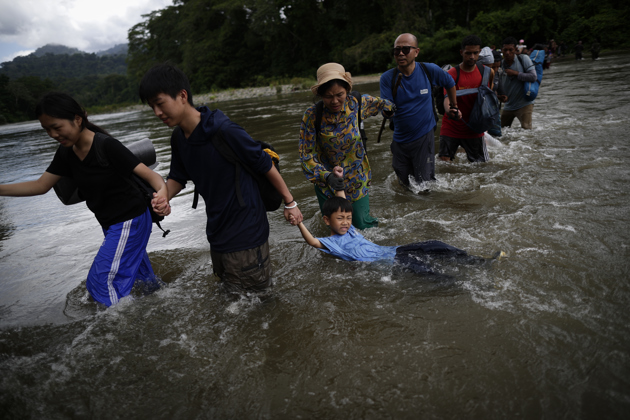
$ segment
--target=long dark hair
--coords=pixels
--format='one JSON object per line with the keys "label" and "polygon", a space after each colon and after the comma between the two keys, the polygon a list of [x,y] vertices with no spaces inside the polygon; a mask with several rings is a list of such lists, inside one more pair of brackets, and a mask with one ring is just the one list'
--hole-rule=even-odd
{"label": "long dark hair", "polygon": [[95,132],[100,132],[109,135],[105,130],[88,121],[87,114],[77,101],[69,95],[61,92],[49,92],[42,96],[37,103],[35,110],[35,115],[37,119],[44,114],[54,118],[65,119],[73,122],[77,115],[82,118],[81,131],[85,128]]}

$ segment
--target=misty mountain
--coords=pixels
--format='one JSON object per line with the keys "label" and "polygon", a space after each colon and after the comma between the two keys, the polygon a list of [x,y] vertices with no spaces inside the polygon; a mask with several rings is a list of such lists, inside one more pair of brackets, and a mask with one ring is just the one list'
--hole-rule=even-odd
{"label": "misty mountain", "polygon": [[128,44],[124,43],[125,44],[118,44],[111,48],[106,50],[100,51],[96,53],[98,56],[109,55],[125,55],[126,57],[128,50]]}
{"label": "misty mountain", "polygon": [[57,55],[66,54],[71,55],[81,53],[85,53],[75,48],[73,48],[58,44],[48,44],[39,48],[30,55],[33,55],[39,57],[43,56],[49,53]]}
{"label": "misty mountain", "polygon": [[78,49],[56,44],[49,44],[39,48],[30,55],[17,57],[9,62],[2,63],[0,73],[5,75],[14,80],[24,77],[38,77],[42,79],[49,79],[54,82],[59,82],[64,80],[97,76],[102,77],[109,75],[126,75],[127,70],[126,59],[127,44],[120,44],[99,53],[91,53],[83,52]]}

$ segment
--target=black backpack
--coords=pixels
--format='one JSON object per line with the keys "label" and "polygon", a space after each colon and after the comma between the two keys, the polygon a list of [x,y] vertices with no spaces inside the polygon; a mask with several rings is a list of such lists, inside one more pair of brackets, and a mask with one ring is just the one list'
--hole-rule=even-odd
{"label": "black backpack", "polygon": [[[159,223],[165,218],[155,213],[152,207],[151,202],[155,191],[152,186],[143,179],[132,173],[130,178],[123,178],[142,194],[142,196],[150,212],[152,220],[163,232],[164,238],[171,230],[164,230]],[[55,184],[54,189],[59,199],[66,205],[76,204],[85,200],[79,192],[74,179],[64,176]],[[145,165],[152,169],[156,166],[155,150],[150,140],[144,139],[125,147],[132,151]],[[109,162],[104,154],[103,143],[109,136],[99,132],[95,132],[93,146],[98,164],[102,167],[109,167]]]}
{"label": "black backpack", "polygon": [[[458,90],[456,95],[459,97],[477,93],[477,97],[470,114],[468,122],[464,121],[470,129],[477,133],[483,133],[493,126],[499,114],[500,104],[496,95],[488,86],[491,70],[477,62],[477,67],[482,77],[481,85],[477,88]],[[460,69],[457,65],[457,70],[456,85],[460,75]]]}
{"label": "black backpack", "polygon": [[[356,91],[351,91],[350,94],[355,97],[358,102],[357,117],[361,139],[366,155],[367,153],[367,141],[368,139],[364,127],[361,114],[362,98],[360,93]],[[323,101],[319,100],[316,104],[316,119],[315,123],[316,139],[317,139],[321,130],[321,125],[323,110]]]}
{"label": "black backpack", "polygon": [[[266,211],[274,211],[278,209],[283,201],[282,197],[265,175],[260,174],[252,170],[249,166],[244,164],[229,145],[223,134],[222,127],[219,128],[216,133],[210,140],[214,146],[224,159],[235,166],[235,189],[238,201],[241,208],[245,206],[240,183],[241,169],[245,169],[255,180],[259,190]],[[265,152],[269,154],[276,169],[280,172],[279,162],[279,158],[272,145],[262,141],[254,140],[260,144]],[[199,194],[195,187],[192,208],[196,209],[198,204]],[[175,130],[179,136],[183,134],[178,126]],[[264,149],[266,149],[273,153],[270,153]]]}
{"label": "black backpack", "polygon": [[[164,230],[159,223],[165,218],[157,214],[153,209],[151,202],[153,198],[153,195],[156,191],[147,181],[133,173],[132,173],[130,178],[123,178],[127,181],[138,191],[140,192],[149,210],[151,216],[152,222],[156,224],[163,233],[164,238],[171,230]],[[109,166],[109,162],[108,162],[104,152],[103,143],[108,136],[99,132],[95,132],[93,147],[95,147],[96,157],[100,166],[105,167]]]}

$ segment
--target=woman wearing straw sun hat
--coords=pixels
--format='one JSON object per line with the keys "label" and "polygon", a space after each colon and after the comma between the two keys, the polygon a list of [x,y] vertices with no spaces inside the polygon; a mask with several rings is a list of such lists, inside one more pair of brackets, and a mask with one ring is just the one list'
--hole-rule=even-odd
{"label": "woman wearing straw sun hat", "polygon": [[[369,214],[369,202],[368,193],[371,182],[371,169],[359,129],[358,111],[361,112],[361,119],[384,112],[391,115],[396,107],[389,101],[367,95],[360,95],[361,104],[351,92],[352,86],[351,74],[345,71],[344,67],[337,63],[326,63],[317,70],[317,84],[310,89],[320,99],[321,123],[318,131],[316,125],[318,104],[314,104],[305,111],[301,124],[299,150],[303,172],[308,180],[313,183],[320,207],[326,199],[333,197],[335,190],[343,189],[353,206],[353,225],[360,230],[376,226],[379,221]],[[333,176],[332,171],[337,166],[342,167],[344,175],[342,179]]]}

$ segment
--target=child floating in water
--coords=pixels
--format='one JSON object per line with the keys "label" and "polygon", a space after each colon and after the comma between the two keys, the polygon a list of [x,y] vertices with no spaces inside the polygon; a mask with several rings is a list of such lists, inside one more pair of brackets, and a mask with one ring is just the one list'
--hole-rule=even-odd
{"label": "child floating in water", "polygon": [[[364,238],[352,225],[352,204],[346,199],[344,190],[338,190],[335,197],[328,199],[322,207],[323,220],[331,230],[331,236],[323,238],[315,238],[309,231],[303,223],[297,224],[304,239],[310,245],[332,255],[347,261],[389,261],[421,274],[430,274],[434,272],[428,264],[426,259],[433,258],[453,258],[460,262],[471,263],[485,262],[484,258],[469,255],[466,251],[454,247],[440,241],[434,240],[414,243],[402,246],[381,246],[373,243]],[[333,176],[343,177],[343,169],[337,166],[333,170]],[[500,251],[496,257],[503,255]]]}

